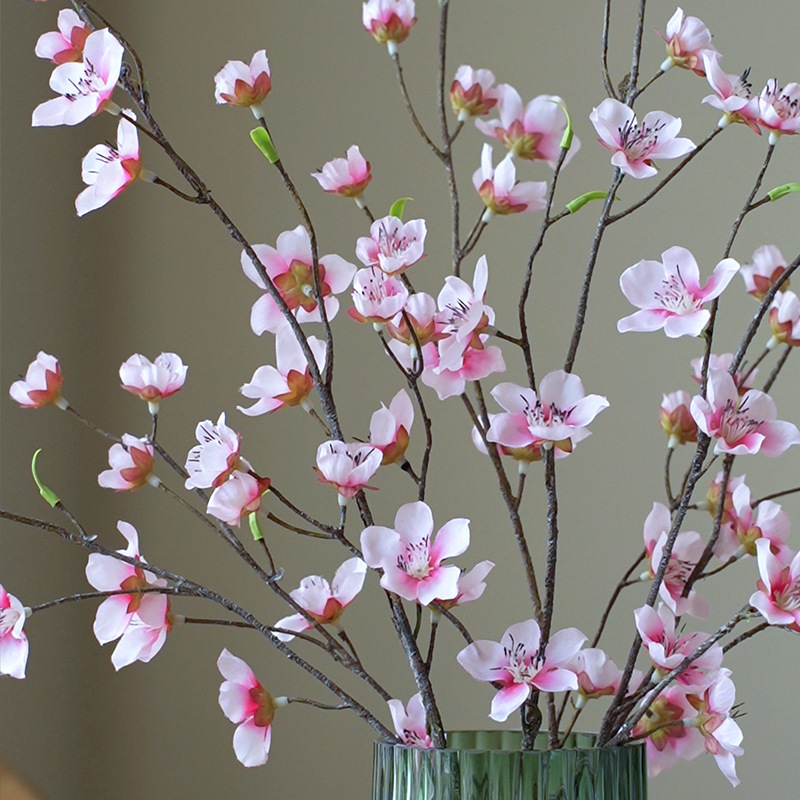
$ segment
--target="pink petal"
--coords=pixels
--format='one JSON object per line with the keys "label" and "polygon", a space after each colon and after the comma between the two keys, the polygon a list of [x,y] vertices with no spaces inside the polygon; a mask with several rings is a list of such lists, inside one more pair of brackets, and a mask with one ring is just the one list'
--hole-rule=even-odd
{"label": "pink petal", "polygon": [[[502,722],[506,721],[509,715],[521,706],[529,697],[531,690],[530,684],[525,683],[519,684],[509,684],[498,691],[492,701],[489,717],[498,722]],[[573,674],[575,681],[575,688],[577,688],[577,680]]]}

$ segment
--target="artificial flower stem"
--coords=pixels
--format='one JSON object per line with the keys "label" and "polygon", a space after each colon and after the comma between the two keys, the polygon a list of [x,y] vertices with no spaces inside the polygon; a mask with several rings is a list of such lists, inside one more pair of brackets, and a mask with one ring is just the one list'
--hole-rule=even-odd
{"label": "artificial flower stem", "polygon": [[401,94],[407,110],[417,131],[433,152],[440,160],[443,159],[443,153],[433,142],[428,135],[418,118],[414,109],[405,83],[403,71],[399,58],[399,53],[395,52],[390,54],[398,80]]}
{"label": "artificial flower stem", "polygon": [[793,349],[793,346],[787,343],[785,348],[779,359],[764,385],[763,392],[768,393],[778,376]]}
{"label": "artificial flower stem", "polygon": [[116,443],[121,443],[121,438],[113,434],[107,432],[83,416],[70,404],[66,403],[64,410],[76,417],[77,419],[91,430],[109,440]]}

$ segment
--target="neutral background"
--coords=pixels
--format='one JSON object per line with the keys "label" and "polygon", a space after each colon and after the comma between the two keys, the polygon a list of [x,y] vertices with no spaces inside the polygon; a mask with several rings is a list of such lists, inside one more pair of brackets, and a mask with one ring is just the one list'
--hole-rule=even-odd
{"label": "neutral background", "polygon": [[[53,29],[58,6],[4,0],[2,11],[3,186],[2,387],[9,385],[41,349],[60,357],[72,405],[107,430],[144,435],[150,425],[142,403],[118,389],[117,367],[132,353],[178,352],[190,366],[186,388],[162,406],[159,439],[182,462],[198,422],[224,412],[244,436],[246,457],[296,500],[329,520],[338,513],[332,491],[316,484],[311,468],[320,431],[299,411],[250,420],[237,412],[238,389],[259,365],[274,361],[273,344],[249,331],[249,308],[259,294],[240,271],[238,249],[208,212],[143,183],[83,220],[74,215],[81,157],[95,142],[114,138],[116,123],[105,114],[74,128],[30,129],[34,105],[48,98],[49,67],[31,52],[39,33]],[[325,0],[107,2],[101,8],[137,48],[148,69],[155,113],[168,135],[252,242],[270,243],[299,220],[276,175],[249,143],[249,112],[214,106],[212,76],[227,61],[266,47],[274,73],[269,122],[279,149],[315,219],[323,251],[353,259],[354,239],[367,231],[354,205],[323,195],[308,173],[356,142],[373,165],[368,203],[380,215],[398,195],[415,198],[406,215],[428,219],[428,258],[414,270],[415,284],[436,295],[448,268],[444,178],[405,116],[386,51],[360,29],[360,3]],[[294,706],[278,714],[269,765],[248,771],[236,762],[230,744],[233,728],[218,710],[216,657],[223,646],[248,660],[270,692],[330,699],[251,633],[188,626],[175,631],[154,661],[115,672],[91,634],[93,602],[37,615],[28,625],[31,653],[26,681],[0,680],[0,754],[51,800],[156,797],[367,797],[372,731],[351,715]],[[631,310],[616,286],[622,269],[678,243],[694,251],[705,275],[717,264],[728,232],[763,158],[766,142],[740,126],[727,132],[649,208],[609,231],[577,369],[588,391],[605,394],[611,402],[575,455],[559,465],[563,559],[559,570],[557,627],[574,625],[592,633],[606,596],[641,546],[641,525],[653,502],[662,499],[664,439],[656,423],[661,392],[692,388],[687,362],[701,352],[699,340],[668,342],[662,334],[618,336],[614,323]],[[38,498],[27,473],[31,451],[42,446],[41,473],[88,528],[111,547],[121,546],[116,520],[135,524],[147,559],[215,587],[270,622],[285,613],[220,542],[154,489],[116,496],[97,488],[95,475],[106,466],[106,443],[57,410],[21,411],[5,394],[2,404],[2,506],[59,521]],[[450,73],[462,62],[489,68],[528,98],[545,92],[564,96],[584,147],[563,174],[557,202],[609,184],[608,154],[597,145],[587,114],[604,96],[598,72],[602,2],[453,1]],[[475,637],[498,639],[507,625],[529,615],[512,538],[488,464],[470,445],[464,409],[456,398],[439,405],[430,393],[430,406],[439,418],[430,499],[438,525],[457,515],[471,518],[473,545],[459,563],[496,560],[484,601],[463,610],[463,618]],[[746,715],[741,796],[795,797],[797,784],[797,640],[771,631],[728,657]],[[706,20],[731,73],[750,66],[757,90],[770,77],[798,79],[796,5],[788,0],[752,4],[698,0],[685,10]],[[531,315],[538,374],[561,366],[597,208],[590,207],[555,229],[537,266]],[[33,530],[2,525],[0,581],[29,605],[85,589],[83,551]],[[339,345],[336,385],[347,435],[364,436],[371,413],[402,385],[382,360],[376,341],[342,314],[335,324]],[[502,327],[513,330],[514,296],[539,216],[496,220],[464,268],[469,278],[477,256],[486,251],[490,267],[489,295]],[[372,579],[345,619],[365,661],[404,700],[415,690],[394,640],[377,583]],[[492,690],[474,684],[453,661],[461,642],[445,627],[434,672],[449,727],[484,727]],[[703,79],[675,69],[641,98],[639,112],[661,107],[684,118],[684,134],[699,142],[714,126],[718,112],[698,104],[709,89]],[[421,0],[418,25],[400,51],[420,117],[434,131],[436,3]],[[789,198],[750,217],[732,254],[746,262],[758,245],[774,242],[790,260],[797,252],[797,200]],[[290,590],[309,572],[331,576],[343,553],[271,530],[269,534]],[[707,756],[653,780],[651,798],[724,797],[732,790]],[[701,629],[712,631],[745,603],[757,580],[755,562],[742,563],[712,592],[712,613]],[[776,462],[757,457],[736,462],[757,496],[798,483],[800,454],[797,448]],[[484,138],[468,125],[456,147],[466,227],[481,211],[470,184]],[[732,350],[754,306],[737,277],[722,308],[719,351]],[[412,485],[401,472],[385,471],[371,500],[377,521],[390,525],[398,504],[413,499]],[[649,78],[665,56],[658,35],[675,9],[670,1],[652,0],[647,13],[642,74]],[[634,2],[614,4],[612,71],[618,80],[628,68]],[[540,470],[533,466],[524,511],[539,564],[544,556],[544,506]],[[605,645],[622,662],[632,636],[631,611],[646,595],[640,587],[628,590]],[[781,140],[767,186],[798,179],[799,142]],[[789,373],[774,389],[781,417],[800,421],[796,376]],[[147,167],[178,183],[168,163],[145,142],[143,155]],[[624,205],[640,196],[646,185],[626,181],[620,196]],[[389,723],[381,701],[343,679]],[[544,180],[546,169],[522,165],[521,179]],[[509,380],[522,380],[517,356],[508,348]],[[696,511],[688,525],[707,532],[709,516]],[[215,610],[186,602],[178,612],[213,615]],[[177,489],[181,483],[160,466],[159,474]],[[410,452],[421,454],[419,425]]]}

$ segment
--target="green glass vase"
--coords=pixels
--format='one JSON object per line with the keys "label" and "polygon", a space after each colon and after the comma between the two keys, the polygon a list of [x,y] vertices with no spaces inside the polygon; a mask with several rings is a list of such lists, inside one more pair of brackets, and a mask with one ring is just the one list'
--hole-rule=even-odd
{"label": "green glass vase", "polygon": [[[595,735],[578,733],[569,735],[562,750],[536,749],[524,752],[520,750],[521,736],[517,731],[454,731],[447,735],[448,749],[427,750],[380,742],[374,744],[372,800],[647,800],[647,784],[645,750],[643,744],[606,748],[594,747]],[[546,748],[546,734],[540,734],[536,741],[536,747]]]}

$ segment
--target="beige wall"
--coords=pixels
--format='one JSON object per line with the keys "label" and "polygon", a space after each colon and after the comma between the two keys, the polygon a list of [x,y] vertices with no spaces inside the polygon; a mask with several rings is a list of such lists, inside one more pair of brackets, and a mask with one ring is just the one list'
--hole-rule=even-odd
{"label": "beige wall", "polygon": [[[316,484],[310,469],[319,431],[298,411],[250,420],[235,412],[238,386],[274,355],[270,341],[252,336],[247,317],[257,293],[240,272],[238,251],[209,213],[147,185],[136,185],[106,208],[78,221],[72,210],[82,156],[94,142],[113,137],[114,123],[104,115],[75,128],[29,129],[32,108],[47,97],[49,67],[31,54],[37,35],[52,28],[56,5],[5,2],[2,9],[3,151],[2,386],[6,388],[40,348],[61,357],[70,402],[107,430],[145,435],[148,423],[142,405],[118,389],[117,366],[133,352],[178,351],[190,366],[186,389],[163,406],[159,438],[180,461],[192,442],[195,422],[225,412],[245,436],[247,458],[322,517],[335,517],[333,494]],[[133,41],[149,70],[154,111],[179,151],[194,165],[251,241],[269,243],[299,221],[277,178],[249,143],[250,115],[213,104],[213,74],[227,61],[266,47],[273,67],[270,128],[318,226],[322,250],[351,258],[355,238],[366,230],[355,208],[321,195],[308,173],[358,141],[375,174],[368,201],[378,213],[400,195],[415,198],[407,213],[429,219],[428,259],[415,269],[415,283],[435,294],[447,269],[446,185],[401,108],[388,57],[360,29],[359,4],[328,0],[138,3],[109,0],[102,9]],[[328,698],[254,636],[214,629],[180,628],[150,665],[135,664],[117,675],[90,633],[94,607],[88,604],[37,615],[30,623],[31,656],[27,681],[0,680],[0,754],[53,800],[117,797],[365,797],[369,772],[371,731],[351,716],[293,707],[277,716],[270,764],[254,771],[238,766],[229,744],[233,729],[218,709],[216,657],[223,646],[248,659],[270,691]],[[615,321],[629,310],[616,285],[621,269],[679,243],[691,248],[707,273],[716,261],[766,145],[738,127],[728,132],[636,222],[609,231],[577,371],[589,391],[608,395],[612,405],[593,426],[594,435],[559,470],[564,558],[559,574],[557,626],[594,627],[600,603],[640,545],[642,520],[662,491],[663,438],[656,424],[660,392],[690,387],[686,370],[699,342],[615,333]],[[284,613],[218,541],[151,489],[113,497],[94,483],[105,462],[105,443],[53,409],[20,412],[2,390],[2,505],[51,519],[26,476],[30,452],[42,445],[41,473],[90,530],[117,547],[116,519],[135,523],[148,559],[218,588],[270,621]],[[585,148],[563,174],[560,201],[608,184],[609,167],[586,117],[603,96],[597,69],[602,2],[537,2],[452,2],[451,71],[464,62],[491,68],[526,97],[545,92],[564,95]],[[461,515],[472,518],[473,543],[463,564],[490,557],[498,562],[483,602],[463,611],[463,618],[477,638],[497,638],[508,624],[528,616],[511,538],[487,463],[471,449],[460,403],[453,398],[440,407],[430,401],[441,416],[430,498],[438,522]],[[741,796],[796,794],[797,641],[771,633],[728,659],[746,710]],[[752,65],[757,88],[770,76],[798,79],[796,5],[788,0],[761,2],[755,30],[752,4],[698,0],[685,10],[706,20],[731,72]],[[561,366],[596,209],[590,207],[555,230],[537,267],[532,328],[540,374]],[[0,580],[28,605],[84,589],[84,553],[37,531],[2,525]],[[346,433],[363,436],[370,412],[400,388],[372,341],[342,315],[336,333],[345,346],[336,366]],[[489,254],[489,300],[508,329],[519,273],[539,217],[493,222],[475,255]],[[372,584],[347,618],[364,660],[404,699],[414,691],[399,648],[390,639],[379,590]],[[445,630],[435,671],[450,726],[485,725],[491,690],[476,686],[451,660],[460,643]],[[714,127],[717,112],[697,106],[707,89],[702,80],[681,72],[664,78],[641,100],[641,111],[661,107],[685,118],[684,134],[698,140]],[[431,55],[435,46],[435,2],[419,0],[419,23],[400,53],[424,123],[433,126]],[[797,252],[797,200],[790,198],[748,220],[732,255],[746,261],[758,245],[771,241],[791,259]],[[654,781],[651,798],[726,797],[730,788],[707,757]],[[277,558],[287,568],[286,589],[310,572],[332,573],[342,553],[271,531]],[[798,482],[800,455],[795,450],[777,462],[740,460],[757,495]],[[752,561],[715,592],[709,631],[745,603],[756,577]],[[373,506],[378,520],[389,524],[399,503],[412,499],[410,482],[399,472],[379,476]],[[479,213],[469,183],[483,141],[468,129],[457,145],[466,225]],[[675,7],[665,0],[652,0],[646,27],[643,75],[650,76],[664,56],[653,27],[662,29]],[[536,468],[530,474],[525,510],[537,559],[543,560],[543,492]],[[719,324],[728,350],[753,308],[736,283]],[[614,5],[615,76],[627,69],[632,1]],[[610,632],[609,647],[621,661],[631,638],[630,611],[644,595],[633,588]],[[797,180],[798,141],[781,141],[767,185]],[[794,375],[774,391],[783,416],[800,419]],[[177,182],[164,160],[145,146],[146,166]],[[626,180],[621,202],[634,201],[643,188]],[[189,602],[178,610],[197,615],[215,612]],[[545,179],[544,170],[524,169],[525,179]],[[798,503],[785,503],[797,520]]]}

